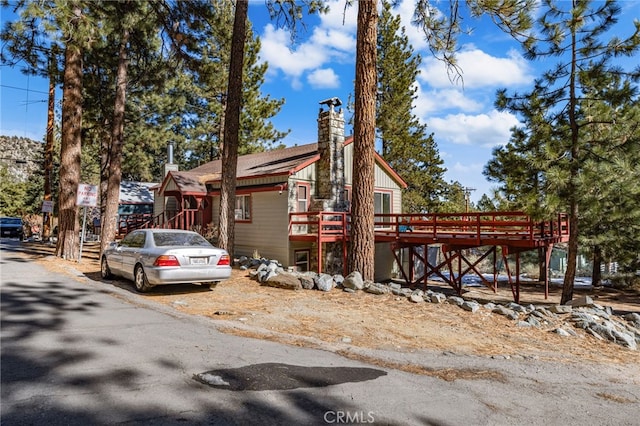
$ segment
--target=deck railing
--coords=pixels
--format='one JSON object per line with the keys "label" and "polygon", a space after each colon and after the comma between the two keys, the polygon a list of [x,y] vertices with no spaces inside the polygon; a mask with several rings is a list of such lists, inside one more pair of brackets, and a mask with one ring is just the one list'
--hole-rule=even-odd
{"label": "deck railing", "polygon": [[[441,238],[474,240],[478,242],[488,239],[566,240],[569,234],[568,218],[566,214],[559,214],[554,220],[544,221],[534,221],[527,214],[520,212],[471,212],[466,213],[402,214],[376,214],[374,218],[375,233],[377,237],[391,239],[418,237],[433,239]],[[343,212],[305,212],[303,213],[290,213],[289,232],[290,237],[312,237],[324,241],[331,239],[347,238],[350,232],[350,214]]]}
{"label": "deck railing", "polygon": [[329,239],[344,239],[348,235],[349,229],[348,219],[349,214],[345,212],[305,212],[303,213],[290,213],[289,230],[289,235],[301,235],[317,237],[320,241],[325,241]]}
{"label": "deck railing", "polygon": [[197,209],[185,209],[174,213],[171,217],[167,212],[162,212],[156,216],[146,215],[131,215],[126,219],[121,221],[119,225],[118,233],[122,236],[136,229],[147,228],[179,229],[190,230],[197,224],[197,216],[199,212]]}

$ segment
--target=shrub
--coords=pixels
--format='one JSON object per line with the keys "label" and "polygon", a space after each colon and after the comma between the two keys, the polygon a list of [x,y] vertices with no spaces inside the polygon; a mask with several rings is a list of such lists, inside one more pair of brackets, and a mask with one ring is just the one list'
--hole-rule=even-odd
{"label": "shrub", "polygon": [[608,277],[611,283],[612,287],[617,289],[628,290],[636,290],[640,291],[640,276],[637,272],[633,273],[629,272],[630,273],[619,273]]}

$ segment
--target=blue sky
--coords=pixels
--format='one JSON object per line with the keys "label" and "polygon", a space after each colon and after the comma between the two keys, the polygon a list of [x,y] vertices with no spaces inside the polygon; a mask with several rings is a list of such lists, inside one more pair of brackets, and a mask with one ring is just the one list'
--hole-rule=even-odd
{"label": "blue sky", "polygon": [[[463,186],[475,188],[470,197],[475,202],[485,193],[489,194],[492,185],[482,176],[482,170],[489,159],[493,148],[509,142],[510,128],[518,124],[517,118],[506,112],[499,112],[494,107],[495,93],[498,88],[507,88],[510,92],[528,90],[537,76],[554,66],[556,61],[529,62],[523,58],[519,46],[487,19],[477,20],[469,18],[464,20],[463,27],[472,30],[470,35],[461,36],[458,61],[463,73],[464,84],[451,82],[442,63],[432,58],[419,30],[410,24],[416,0],[403,0],[394,12],[401,16],[408,37],[416,53],[420,53],[423,59],[418,80],[418,97],[414,104],[414,113],[432,131],[446,170],[445,179],[459,181]],[[357,6],[344,10],[345,0],[330,0],[331,11],[328,15],[305,17],[306,31],[299,33],[295,43],[291,44],[290,33],[270,21],[263,0],[251,0],[249,12],[254,31],[262,41],[261,60],[269,62],[269,71],[262,89],[263,94],[286,99],[281,111],[272,121],[279,130],[292,130],[284,141],[286,145],[311,143],[317,141],[317,123],[318,101],[337,95],[345,103],[354,91]],[[3,66],[0,70],[0,134],[22,136],[42,141],[46,126],[47,81],[41,78],[24,76],[17,70]],[[640,2],[623,0],[620,4],[623,10],[616,33],[625,38],[633,32],[633,20],[640,16]],[[6,19],[7,11],[2,9],[2,22]],[[445,1],[436,4],[447,6]]]}

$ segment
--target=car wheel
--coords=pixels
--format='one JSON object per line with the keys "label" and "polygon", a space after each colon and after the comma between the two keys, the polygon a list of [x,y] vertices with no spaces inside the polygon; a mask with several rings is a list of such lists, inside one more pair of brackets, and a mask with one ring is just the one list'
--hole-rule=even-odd
{"label": "car wheel", "polygon": [[142,266],[138,265],[135,270],[134,275],[134,281],[135,287],[137,291],[143,293],[149,291],[152,287],[148,282],[146,275]]}
{"label": "car wheel", "polygon": [[101,260],[101,275],[102,279],[108,279],[112,277],[113,276],[108,265],[106,257],[103,256]]}

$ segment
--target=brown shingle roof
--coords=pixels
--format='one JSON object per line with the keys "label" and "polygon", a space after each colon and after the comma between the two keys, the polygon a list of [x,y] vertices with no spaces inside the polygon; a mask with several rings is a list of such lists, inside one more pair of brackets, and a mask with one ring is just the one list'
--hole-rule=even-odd
{"label": "brown shingle roof", "polygon": [[[243,178],[282,174],[287,174],[292,172],[300,165],[310,161],[317,155],[317,143],[303,145],[240,156],[238,158],[236,178]],[[216,160],[200,166],[189,171],[189,173],[197,175],[209,182],[219,180],[222,172],[222,165],[221,160]]]}
{"label": "brown shingle roof", "polygon": [[199,193],[206,193],[206,188],[203,182],[201,182],[199,174],[191,172],[183,172],[173,171],[169,173],[178,187],[181,193],[185,194],[192,193],[190,194]]}
{"label": "brown shingle roof", "polygon": [[[238,179],[275,175],[288,175],[316,161],[319,157],[316,143],[297,146],[246,155],[238,157],[236,177]],[[187,172],[170,172],[182,193],[206,193],[205,183],[221,181],[222,165],[221,160],[215,160],[195,168]],[[406,187],[404,180],[376,153],[376,158],[381,166],[396,179],[401,186]],[[353,137],[351,136],[345,139],[345,146],[353,142]]]}

